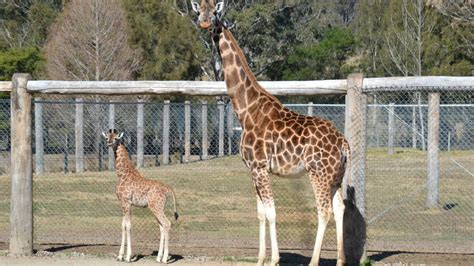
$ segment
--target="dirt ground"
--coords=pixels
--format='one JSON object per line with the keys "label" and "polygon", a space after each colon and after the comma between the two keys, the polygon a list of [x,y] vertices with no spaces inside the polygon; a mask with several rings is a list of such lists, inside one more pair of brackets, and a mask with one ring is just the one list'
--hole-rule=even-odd
{"label": "dirt ground", "polygon": [[[119,246],[97,245],[46,245],[36,246],[34,257],[16,257],[8,256],[8,245],[0,242],[0,265],[42,265],[46,266],[61,265],[124,265],[123,261],[118,263],[115,259]],[[217,249],[183,248],[171,247],[170,265],[255,265],[257,250],[253,249],[245,249],[225,250],[225,254],[235,254],[231,256],[223,256],[224,251]],[[368,252],[369,258],[374,265],[474,265],[474,254],[443,254],[399,252],[382,252]],[[312,250],[280,250],[281,265],[308,265]],[[135,255],[133,259],[135,265],[155,265],[156,250],[138,246],[132,247]],[[323,251],[320,265],[335,265],[336,251]],[[270,256],[270,250],[266,255]]]}

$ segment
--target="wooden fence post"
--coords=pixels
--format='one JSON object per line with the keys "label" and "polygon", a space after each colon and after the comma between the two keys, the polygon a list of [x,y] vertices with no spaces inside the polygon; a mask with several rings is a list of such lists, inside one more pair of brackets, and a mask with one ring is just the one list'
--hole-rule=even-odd
{"label": "wooden fence post", "polygon": [[[115,104],[112,104],[112,102],[109,106],[109,118],[108,125],[109,129],[115,129]],[[115,162],[114,153],[112,147],[109,147],[108,150],[108,167],[110,171],[116,170],[115,169]]]}
{"label": "wooden fence post", "polygon": [[314,110],[313,102],[309,102],[308,105],[307,115],[309,116],[313,116],[313,108]]}
{"label": "wooden fence post", "polygon": [[202,104],[202,118],[201,116],[202,122],[202,160],[207,160],[208,158],[208,120],[207,122],[208,108],[207,101],[203,101]]}
{"label": "wooden fence post", "polygon": [[[360,244],[350,248],[361,251],[360,261],[365,261],[367,257],[366,253],[365,238],[365,176],[366,157],[367,117],[367,96],[362,92],[363,80],[363,74],[350,74],[347,79],[347,88],[345,118],[345,134],[346,138],[349,142],[351,149],[351,159],[350,170],[348,165],[343,183],[343,193],[347,193],[348,176],[351,175],[351,181],[354,188],[356,205],[361,217],[361,224],[358,225],[364,228],[358,228],[356,232],[364,232],[364,235],[356,237],[361,238],[354,241],[348,241]],[[349,263],[355,263],[349,259]],[[355,221],[350,221],[355,223]]]}
{"label": "wooden fence post", "polygon": [[43,104],[38,102],[42,100],[39,96],[35,100],[34,110],[35,120],[35,171],[36,175],[44,175],[44,154],[43,131]]}
{"label": "wooden fence post", "polygon": [[432,208],[438,206],[438,200],[439,182],[440,174],[439,151],[439,134],[440,112],[440,93],[429,93],[428,98],[428,132],[427,159],[428,163],[427,176],[427,203],[428,207]]}
{"label": "wooden fence post", "polygon": [[84,172],[84,155],[83,132],[83,99],[81,98],[76,98],[75,123],[75,143],[76,171],[77,173]]}
{"label": "wooden fence post", "polygon": [[13,87],[10,95],[11,101],[11,201],[10,224],[10,240],[9,247],[10,255],[32,255],[33,251],[33,216],[32,183],[32,128],[31,103],[32,97],[27,91],[27,83],[30,78],[29,74],[13,74]]}
{"label": "wooden fence post", "polygon": [[219,157],[224,155],[224,102],[220,100],[218,101],[219,119],[219,123],[218,128],[219,126],[218,137],[218,155]]}
{"label": "wooden fence post", "polygon": [[144,107],[143,100],[144,99],[140,98],[136,101],[138,102],[137,107],[137,168],[142,168],[144,165]]}
{"label": "wooden fence post", "polygon": [[163,165],[169,164],[169,148],[170,141],[169,143],[170,123],[170,103],[169,99],[164,101],[163,112],[163,145],[162,143],[163,150],[162,155],[163,153]]}
{"label": "wooden fence post", "polygon": [[233,130],[234,124],[234,114],[232,104],[229,102],[227,105],[227,124],[228,148],[228,155],[232,155],[233,136],[234,134]]}
{"label": "wooden fence post", "polygon": [[393,155],[394,153],[394,149],[395,131],[395,120],[394,118],[395,114],[395,110],[394,103],[390,103],[389,105],[388,112],[388,153],[389,155]]}
{"label": "wooden fence post", "polygon": [[191,106],[190,101],[185,101],[184,106],[185,123],[184,136],[184,148],[185,152],[184,157],[184,163],[188,163],[190,158],[190,152],[191,126]]}

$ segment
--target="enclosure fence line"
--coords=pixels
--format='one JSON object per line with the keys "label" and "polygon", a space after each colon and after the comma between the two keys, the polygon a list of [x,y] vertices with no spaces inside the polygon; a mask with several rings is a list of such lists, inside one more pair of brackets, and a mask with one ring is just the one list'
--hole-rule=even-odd
{"label": "enclosure fence line", "polygon": [[[100,82],[86,81],[40,81],[30,80],[29,74],[15,74],[11,82],[0,82],[0,92],[9,92],[11,104],[11,172],[10,255],[31,255],[33,251],[33,203],[32,187],[33,165],[32,138],[32,97],[41,102],[41,96],[47,94],[70,95],[179,95],[218,96],[227,95],[224,82],[176,81],[104,81]],[[344,133],[351,146],[352,154],[352,163],[346,174],[352,173],[352,184],[356,191],[356,202],[359,212],[366,218],[366,192],[367,119],[368,97],[371,93],[408,91],[413,92],[423,90],[428,92],[428,137],[426,141],[428,166],[427,171],[427,185],[426,205],[435,206],[438,201],[439,178],[440,174],[439,151],[439,135],[440,91],[473,91],[474,77],[407,77],[385,78],[364,78],[362,74],[350,74],[346,80],[308,81],[260,82],[262,86],[274,95],[346,95]],[[169,139],[170,101],[164,103],[163,120],[163,163],[169,163]],[[185,117],[184,154],[184,162],[188,161],[190,153],[190,103],[186,102],[184,107]],[[76,138],[76,170],[83,171],[83,159],[84,153],[81,139]],[[143,129],[144,125],[143,112],[137,112],[137,141],[143,141]],[[37,174],[44,172],[41,149],[35,153]],[[137,143],[137,166],[143,168],[143,143]],[[394,128],[394,105],[390,104],[386,107],[389,111],[389,127]],[[219,132],[219,155],[223,155],[224,143],[223,130]],[[208,105],[202,104],[203,130],[207,118],[203,118]],[[76,135],[82,136],[82,126],[75,124]],[[80,111],[84,103],[81,98],[77,98],[76,106]],[[35,145],[43,145],[41,136],[35,135]],[[393,153],[393,140],[389,135],[389,153]],[[37,104],[33,113],[42,113],[41,104]],[[219,113],[224,113],[225,104],[218,103]],[[388,209],[371,219],[370,223],[392,209]],[[114,127],[114,118],[109,116],[108,127]],[[234,127],[231,118],[227,117],[228,128]],[[219,115],[219,124],[224,125],[224,115]],[[210,144],[203,137],[202,146],[206,147]],[[145,103],[138,101],[138,108],[142,110]],[[312,115],[313,110],[311,104],[306,111]],[[108,107],[111,114],[115,107],[113,103]],[[35,120],[35,126],[42,122]],[[389,208],[395,208],[399,201]],[[203,158],[209,156],[202,153]],[[462,164],[458,163],[459,167],[463,168]],[[109,153],[109,158],[114,155]],[[112,163],[109,168],[114,168]]]}

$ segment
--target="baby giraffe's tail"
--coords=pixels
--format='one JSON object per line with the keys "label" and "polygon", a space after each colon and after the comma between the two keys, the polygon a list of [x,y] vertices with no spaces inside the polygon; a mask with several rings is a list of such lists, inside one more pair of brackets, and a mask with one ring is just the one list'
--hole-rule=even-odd
{"label": "baby giraffe's tail", "polygon": [[171,188],[170,187],[170,191],[172,195],[173,201],[174,210],[174,214],[175,220],[177,220],[179,216],[178,211],[177,213],[176,202],[176,198],[174,190]]}

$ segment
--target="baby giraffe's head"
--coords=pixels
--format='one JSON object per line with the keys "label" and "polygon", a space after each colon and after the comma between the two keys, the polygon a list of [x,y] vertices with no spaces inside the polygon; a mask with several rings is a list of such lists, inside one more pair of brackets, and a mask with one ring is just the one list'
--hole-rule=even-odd
{"label": "baby giraffe's head", "polygon": [[115,151],[121,142],[121,140],[123,136],[123,132],[117,133],[119,132],[115,129],[109,129],[107,133],[106,132],[102,132],[102,134],[106,140],[107,146],[112,147]]}
{"label": "baby giraffe's head", "polygon": [[211,25],[215,23],[215,22],[221,15],[224,8],[224,0],[215,3],[215,0],[202,0],[200,5],[198,2],[192,1],[191,2],[193,10],[197,13],[198,17],[198,25],[203,29],[209,29]]}

